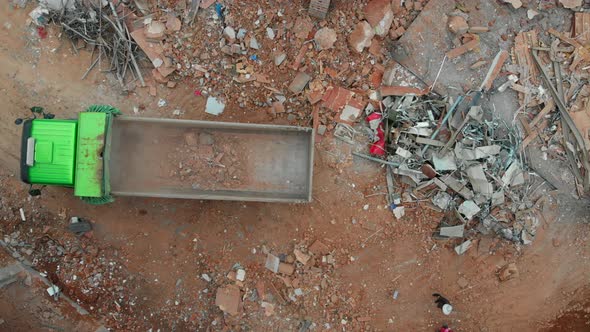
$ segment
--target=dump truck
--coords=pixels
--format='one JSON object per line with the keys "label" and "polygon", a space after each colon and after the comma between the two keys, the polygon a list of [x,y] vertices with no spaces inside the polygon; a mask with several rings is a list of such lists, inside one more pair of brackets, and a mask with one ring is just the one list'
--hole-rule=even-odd
{"label": "dump truck", "polygon": [[21,180],[32,185],[55,185],[73,188],[73,194],[90,203],[101,204],[111,202],[116,196],[130,196],[191,199],[302,203],[312,200],[313,151],[314,139],[313,129],[291,126],[233,123],[122,116],[118,110],[110,106],[96,105],[78,114],[77,119],[33,118],[23,122],[21,157]]}

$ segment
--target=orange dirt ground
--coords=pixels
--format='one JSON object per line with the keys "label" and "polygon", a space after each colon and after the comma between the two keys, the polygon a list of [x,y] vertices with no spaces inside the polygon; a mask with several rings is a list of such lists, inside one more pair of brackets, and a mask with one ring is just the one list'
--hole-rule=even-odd
{"label": "orange dirt ground", "polygon": [[[385,175],[379,165],[350,157],[350,147],[328,136],[316,144],[313,203],[301,205],[136,198],[120,198],[106,206],[85,205],[68,188],[45,188],[41,197],[28,198],[28,187],[18,181],[20,127],[14,125],[14,119],[27,116],[30,106],[40,105],[61,118],[70,118],[93,103],[112,104],[131,116],[135,106],[142,105],[141,116],[172,117],[173,109],[183,109],[182,119],[284,124],[286,120],[273,118],[262,109],[229,106],[217,119],[204,113],[205,97],[194,96],[194,86],[187,78],[174,89],[160,89],[157,97],[148,96],[147,89],[137,88],[133,94],[121,95],[117,82],[95,69],[84,82],[79,79],[88,68],[90,53],[83,50],[75,56],[68,40],[58,38],[59,30],[49,28],[49,36],[42,40],[25,24],[29,10],[11,9],[5,2],[0,7],[0,101],[3,106],[0,125],[1,206],[0,235],[4,237],[20,230],[19,240],[34,245],[29,259],[68,295],[109,328],[117,330],[208,330],[297,331],[304,320],[313,322],[313,330],[433,331],[445,322],[458,331],[583,331],[590,307],[587,299],[590,271],[589,227],[587,213],[558,209],[556,193],[544,210],[544,223],[532,245],[518,249],[500,239],[490,242],[492,250],[476,246],[460,257],[452,249],[455,242],[434,241],[432,234],[442,216],[416,203],[406,206],[406,216],[398,221],[385,206]],[[291,278],[282,278],[264,268],[265,252],[291,255],[295,246],[309,247],[317,239],[327,246],[336,262],[326,265],[317,256],[313,268],[299,267]],[[241,289],[244,300],[243,312],[237,318],[226,315],[214,304],[216,289],[231,282],[227,275],[238,262],[247,272]],[[262,284],[277,291],[287,302],[276,301],[272,312],[265,311],[251,293]],[[93,221],[92,235],[78,238],[66,231],[70,216],[79,216]],[[454,312],[446,317],[433,305],[432,293],[440,292],[452,301]],[[519,277],[502,283],[497,278],[498,269],[511,261],[517,264]],[[6,322],[19,322],[16,312],[0,306],[0,317]],[[305,293],[294,301],[287,297],[298,287]],[[158,98],[166,98],[169,107],[157,108]],[[19,207],[24,209],[28,221],[20,222]],[[94,287],[89,280],[100,273],[102,277]],[[55,253],[56,246],[65,248],[65,253]],[[391,297],[395,289],[400,293],[396,301]],[[202,279],[202,273],[211,277],[211,283]],[[461,289],[458,280],[468,280]]]}

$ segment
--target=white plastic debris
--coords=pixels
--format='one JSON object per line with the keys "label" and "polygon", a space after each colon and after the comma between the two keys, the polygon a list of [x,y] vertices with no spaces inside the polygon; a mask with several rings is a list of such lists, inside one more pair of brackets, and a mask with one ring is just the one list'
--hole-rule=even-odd
{"label": "white plastic debris", "polygon": [[53,285],[48,288],[47,287],[47,292],[50,296],[54,297],[53,296],[57,295],[60,291],[59,287],[55,285]]}
{"label": "white plastic debris", "polygon": [[244,281],[245,280],[246,272],[244,269],[238,269],[236,273],[236,279],[240,281]]}
{"label": "white plastic debris", "polygon": [[204,273],[201,276],[203,280],[208,281],[206,282],[211,282],[211,280],[212,280],[208,274]]}
{"label": "white plastic debris", "polygon": [[38,6],[29,13],[29,16],[34,24],[41,26],[45,24],[47,20],[43,17],[49,15],[49,11],[48,9],[41,6]]}
{"label": "white plastic debris", "polygon": [[213,97],[208,97],[205,112],[209,114],[216,115],[223,113],[225,106],[225,104],[219,101],[217,98]]}
{"label": "white plastic debris", "polygon": [[397,219],[401,219],[405,214],[405,207],[403,206],[397,206],[393,211],[394,214]]}
{"label": "white plastic debris", "polygon": [[280,261],[279,257],[273,255],[269,253],[266,260],[265,265],[266,268],[275,273],[279,273],[278,272]]}
{"label": "white plastic debris", "polygon": [[442,209],[442,210],[446,210],[452,200],[452,196],[449,194],[443,191],[439,191],[432,199],[433,204]]}
{"label": "white plastic debris", "polygon": [[164,99],[159,99],[158,103],[158,107],[165,107],[167,105],[167,101]]}
{"label": "white plastic debris", "polygon": [[398,147],[395,153],[400,156],[406,159],[410,158],[412,157],[412,153],[409,151],[400,147]]}
{"label": "white plastic debris", "polygon": [[457,169],[457,165],[455,160],[455,156],[453,152],[448,152],[443,156],[439,155],[439,153],[435,153],[433,156],[433,160],[434,166],[437,171],[450,171],[455,170]]}
{"label": "white plastic debris", "polygon": [[26,221],[26,219],[25,214],[23,208],[20,208],[19,210],[21,218],[22,221]]}

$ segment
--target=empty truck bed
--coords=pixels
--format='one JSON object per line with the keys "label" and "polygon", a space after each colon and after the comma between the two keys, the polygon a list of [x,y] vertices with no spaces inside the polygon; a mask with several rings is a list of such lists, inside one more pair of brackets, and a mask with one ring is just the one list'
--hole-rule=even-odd
{"label": "empty truck bed", "polygon": [[116,117],[113,122],[110,138],[110,157],[109,166],[111,191],[113,195],[176,198],[253,201],[278,202],[306,202],[311,201],[313,156],[313,132],[311,128],[198,121],[126,117]]}

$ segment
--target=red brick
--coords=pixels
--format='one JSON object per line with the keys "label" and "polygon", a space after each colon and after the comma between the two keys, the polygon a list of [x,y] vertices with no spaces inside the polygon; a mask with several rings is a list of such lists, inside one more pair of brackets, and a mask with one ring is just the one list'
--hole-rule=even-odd
{"label": "red brick", "polygon": [[311,91],[307,94],[307,98],[310,103],[311,104],[313,105],[317,103],[322,100],[323,95],[322,91]]}
{"label": "red brick", "polygon": [[238,315],[242,304],[240,291],[238,287],[234,285],[229,285],[222,288],[221,287],[217,289],[215,304],[223,311],[231,315]]}
{"label": "red brick", "polygon": [[382,97],[389,96],[396,96],[413,95],[420,96],[424,95],[428,93],[428,89],[420,89],[412,87],[402,86],[384,86],[380,88],[381,95]]}
{"label": "red brick", "polygon": [[371,73],[370,78],[370,82],[372,87],[376,89],[380,87],[381,85],[382,80],[384,72],[380,70],[375,70]]}
{"label": "red brick", "polygon": [[340,111],[351,99],[354,93],[352,91],[339,87],[330,87],[326,92],[322,98],[322,106],[330,109],[333,111]]}
{"label": "red brick", "polygon": [[394,15],[392,9],[390,0],[372,0],[365,6],[364,11],[365,17],[368,22],[373,28],[377,35],[382,37],[386,35],[390,28],[393,21]]}
{"label": "red brick", "polygon": [[479,41],[478,39],[474,39],[463,45],[459,47],[453,49],[447,52],[447,54],[446,54],[449,59],[453,59],[458,57],[470,51],[472,51],[479,47]]}

